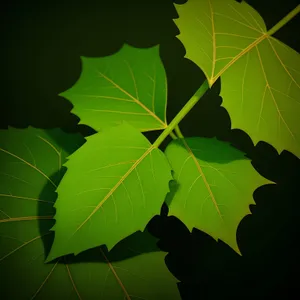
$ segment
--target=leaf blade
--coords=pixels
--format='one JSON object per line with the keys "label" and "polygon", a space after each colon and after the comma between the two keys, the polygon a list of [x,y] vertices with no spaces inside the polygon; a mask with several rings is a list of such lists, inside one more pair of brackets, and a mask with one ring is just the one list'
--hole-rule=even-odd
{"label": "leaf blade", "polygon": [[[220,239],[226,243],[238,253],[240,253],[236,240],[236,231],[239,223],[244,216],[250,213],[249,208],[249,204],[255,204],[252,196],[253,190],[260,185],[268,182],[265,178],[261,177],[252,167],[249,160],[244,157],[243,153],[231,147],[226,143],[212,139],[195,137],[172,141],[166,148],[165,153],[175,173],[174,178],[180,185],[169,206],[169,215],[174,215],[183,221],[190,231],[195,227],[203,231],[212,236],[216,240]],[[244,174],[248,178],[247,185],[240,174]]]}
{"label": "leaf blade", "polygon": [[[114,259],[112,255],[98,247],[74,257],[70,256],[63,257],[49,264],[44,264],[44,243],[50,245],[53,238],[53,233],[49,231],[54,220],[45,222],[44,226],[46,234],[41,237],[47,240],[42,241],[39,231],[40,224],[34,220],[30,222],[19,222],[17,226],[11,229],[0,227],[1,232],[0,241],[1,246],[8,241],[4,239],[2,233],[9,231],[12,237],[18,236],[24,240],[34,228],[36,236],[30,238],[24,246],[8,254],[6,248],[2,248],[0,252],[1,279],[0,284],[2,295],[9,296],[14,299],[75,299],[82,299],[91,300],[96,298],[103,299],[136,299],[143,298],[152,300],[159,299],[181,299],[176,284],[176,280],[168,270],[164,262],[165,253],[159,251],[143,253],[121,260]],[[127,241],[116,249],[116,256],[125,251],[130,251],[140,252],[141,236],[137,236],[134,243]],[[31,274],[29,279],[25,280],[26,274]]]}
{"label": "leaf blade", "polygon": [[120,51],[110,56],[98,58],[93,58],[81,57],[83,65],[83,71],[78,81],[68,90],[60,94],[66,98],[74,105],[72,112],[80,117],[80,123],[87,124],[98,131],[104,128],[117,125],[124,121],[139,129],[142,132],[167,128],[166,117],[167,91],[166,74],[162,63],[159,56],[158,46],[147,49],[139,49],[125,44]]}
{"label": "leaf blade", "polygon": [[[223,99],[223,105],[229,112],[232,122],[232,128],[238,128],[246,131],[256,143],[263,140],[275,146],[278,151],[287,150],[299,156],[300,152],[300,131],[299,120],[300,108],[298,99],[300,95],[300,55],[291,48],[269,35],[262,17],[250,6],[245,2],[240,3],[230,0],[221,1],[217,0],[209,0],[203,1],[189,0],[186,4],[177,6],[178,13],[180,18],[175,20],[181,32],[178,37],[186,47],[187,57],[196,63],[204,72],[211,87],[221,75],[221,95]],[[193,37],[188,33],[196,31]],[[194,21],[187,21],[188,17]]]}
{"label": "leaf blade", "polygon": [[[127,240],[109,253],[105,252],[97,248],[90,252],[77,257],[64,257],[50,264],[45,264],[44,260],[53,241],[53,232],[49,230],[54,224],[53,216],[55,212],[53,206],[57,196],[55,188],[48,179],[35,169],[15,157],[1,151],[0,156],[0,282],[1,297],[13,299],[87,299],[123,299],[126,294],[115,277],[111,276],[113,268],[131,300],[139,298],[152,299],[180,299],[179,293],[176,287],[176,280],[169,272],[164,263],[165,254],[161,252],[143,253],[144,244],[153,242],[149,236],[144,241],[139,234],[136,239]],[[0,147],[28,162],[40,170],[58,186],[63,173],[59,171],[67,156],[81,146],[86,141],[78,134],[67,134],[59,130],[20,129],[10,128],[6,130],[0,130]],[[120,254],[133,251],[139,253],[139,257],[130,257],[122,261],[116,261]],[[158,251],[154,244],[149,251]],[[109,262],[105,262],[101,251],[105,255]]]}
{"label": "leaf blade", "polygon": [[55,233],[55,240],[47,261],[66,254],[73,253],[77,254],[87,249],[105,244],[110,249],[120,240],[138,230],[143,230],[151,217],[158,213],[168,189],[168,183],[172,179],[170,166],[160,150],[151,145],[145,137],[129,124],[125,123],[111,128],[87,138],[87,143],[71,155],[66,165],[68,170],[57,190],[59,196],[55,206],[57,212],[55,217],[56,223],[53,229]]}
{"label": "leaf blade", "polygon": [[[196,63],[204,72],[210,85],[211,86],[233,63],[250,50],[263,39],[266,38],[266,28],[262,18],[252,7],[245,2],[240,3],[230,0],[221,1],[217,0],[211,0],[201,1],[191,0],[183,5],[176,5],[177,11],[180,17],[174,20],[180,31],[178,37],[186,47],[187,57]],[[242,15],[248,13],[253,19],[254,25]],[[191,36],[187,34],[195,29],[199,29],[195,35]],[[196,47],[204,53],[205,57],[196,52]],[[233,57],[228,57],[228,48],[234,49],[229,53]],[[194,41],[197,37],[200,41],[200,35],[202,39],[202,43]],[[218,63],[218,60],[226,60],[226,63]],[[240,30],[242,25],[244,30]],[[245,28],[249,30],[244,32]],[[207,58],[211,61],[208,63]]]}

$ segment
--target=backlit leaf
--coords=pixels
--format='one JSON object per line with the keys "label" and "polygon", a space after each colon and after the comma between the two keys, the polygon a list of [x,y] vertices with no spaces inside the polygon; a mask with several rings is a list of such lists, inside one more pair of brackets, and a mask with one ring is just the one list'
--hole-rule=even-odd
{"label": "backlit leaf", "polygon": [[[150,300],[163,299],[180,299],[175,279],[165,266],[164,259],[165,253],[155,251],[155,241],[148,235],[143,242],[144,233],[120,243],[109,253],[98,247],[74,257],[66,256],[48,264],[44,263],[45,256],[49,251],[55,234],[50,229],[54,223],[53,216],[55,212],[53,205],[57,196],[55,189],[62,175],[60,166],[66,161],[66,157],[84,143],[83,137],[73,134],[67,134],[59,130],[19,129],[9,128],[9,130],[0,130],[0,281],[1,299],[13,299],[26,300],[30,299],[53,300],[77,299],[92,300],[96,299],[103,300],[112,299],[129,300],[146,299]],[[149,249],[157,252],[143,253],[143,248],[146,242]],[[129,256],[126,260],[117,261],[120,254],[124,257]]]}
{"label": "backlit leaf", "polygon": [[84,145],[70,156],[68,161],[65,165],[68,169],[57,190],[59,199],[55,202],[56,213],[55,217],[56,223],[53,228],[55,232],[55,240],[47,261],[66,254],[72,253],[76,255],[84,250],[105,244],[109,250],[122,239],[139,230],[143,231],[146,225],[154,215],[159,214],[161,206],[169,189],[169,182],[172,178],[170,165],[162,152],[156,148],[136,129],[126,123],[112,127],[89,137]]}
{"label": "backlit leaf", "polygon": [[179,185],[177,190],[172,200],[169,204],[169,215],[173,215],[179,218],[190,230],[194,227],[205,232],[217,240],[220,239],[226,243],[240,254],[236,240],[236,232],[238,225],[243,217],[250,213],[249,204],[255,204],[252,196],[255,189],[263,184],[268,183],[268,180],[259,175],[252,166],[250,160],[246,158],[243,153],[230,146],[228,143],[221,142],[216,139],[194,137],[172,141],[166,148],[165,153],[174,171],[174,178]]}
{"label": "backlit leaf", "polygon": [[10,128],[7,130],[0,130],[0,213],[1,223],[8,221],[15,221],[30,219],[37,215],[37,210],[42,204],[44,208],[43,215],[39,214],[39,218],[52,218],[52,208],[54,201],[53,196],[60,180],[62,176],[62,165],[66,160],[66,156],[81,146],[84,142],[84,138],[78,134],[65,134],[60,129],[46,130],[41,130],[30,127],[26,129],[20,129]]}
{"label": "backlit leaf", "polygon": [[262,140],[274,145],[279,152],[285,149],[300,156],[300,55],[291,48],[268,34],[265,24],[261,16],[250,6],[246,2],[238,3],[232,0],[189,0],[186,4],[176,6],[179,16],[175,21],[181,32],[178,37],[186,47],[186,56],[198,65],[204,72],[211,87],[221,75],[221,95],[223,99],[223,105],[229,112],[233,128],[239,128],[246,131],[255,143]]}
{"label": "backlit leaf", "polygon": [[98,58],[93,58],[81,57],[83,70],[81,76],[74,86],[60,94],[70,100],[74,106],[72,112],[80,117],[80,122],[88,125],[98,131],[104,128],[120,124],[124,120],[142,132],[167,128],[166,117],[167,93],[166,76],[164,67],[160,59],[158,46],[147,49],[139,49],[125,44],[119,52],[109,56]]}

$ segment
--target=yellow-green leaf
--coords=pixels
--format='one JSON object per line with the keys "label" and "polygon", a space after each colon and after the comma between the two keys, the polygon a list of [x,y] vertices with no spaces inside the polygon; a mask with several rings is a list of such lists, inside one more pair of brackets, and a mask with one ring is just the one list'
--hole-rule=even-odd
{"label": "yellow-green leaf", "polygon": [[[0,130],[0,283],[1,299],[36,300],[82,300],[105,300],[109,299],[122,300],[147,299],[152,300],[181,299],[176,284],[176,280],[169,271],[164,262],[165,253],[159,252],[155,245],[155,239],[143,233],[137,234],[119,244],[109,253],[99,247],[76,256],[66,256],[46,265],[44,261],[53,241],[54,234],[50,229],[54,223],[53,216],[55,212],[53,205],[57,196],[55,190],[62,176],[62,165],[66,160],[66,156],[73,152],[84,143],[84,138],[78,134],[68,134],[58,129],[48,130],[41,130],[30,127],[26,129],[16,129]],[[155,252],[144,253],[148,249]],[[145,242],[148,246],[144,247]]]}
{"label": "yellow-green leaf", "polygon": [[[186,48],[186,57],[192,60],[202,69],[206,76],[210,86],[221,76],[221,95],[223,99],[223,105],[229,112],[233,128],[238,128],[246,131],[255,143],[261,140],[268,142],[280,152],[285,149],[299,156],[300,150],[300,55],[294,50],[270,35],[273,31],[267,31],[264,21],[257,11],[245,2],[239,3],[232,0],[189,0],[185,5],[176,5],[179,16],[175,21],[180,30],[179,38]],[[296,9],[296,13],[300,11],[300,5]]]}

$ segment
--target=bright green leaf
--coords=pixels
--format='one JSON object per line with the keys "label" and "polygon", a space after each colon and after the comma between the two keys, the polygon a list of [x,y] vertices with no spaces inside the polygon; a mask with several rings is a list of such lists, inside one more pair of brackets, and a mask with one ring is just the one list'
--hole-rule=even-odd
{"label": "bright green leaf", "polygon": [[[48,253],[53,240],[54,233],[49,230],[54,223],[53,216],[55,212],[53,205],[56,198],[55,188],[61,177],[61,164],[66,161],[66,157],[84,143],[83,137],[73,134],[67,134],[59,130],[19,129],[9,128],[9,130],[0,130],[0,281],[1,299],[40,299],[44,300],[77,299],[93,300],[122,299],[130,300],[145,299],[180,299],[175,279],[168,270],[164,262],[165,254],[161,252],[147,253],[132,258],[133,253],[143,253],[143,245],[147,242],[151,251],[158,251],[150,244],[156,242],[148,236],[143,240],[144,232],[119,244],[109,253],[105,252],[98,247],[75,257],[71,256],[62,258],[50,264],[44,264],[45,255]],[[124,257],[132,257],[122,261],[116,261],[121,250]]]}
{"label": "bright green leaf", "polygon": [[172,141],[166,148],[165,153],[174,171],[174,178],[179,185],[173,198],[169,204],[169,214],[178,217],[190,230],[194,227],[205,232],[217,240],[220,239],[226,243],[240,254],[236,240],[236,231],[239,223],[244,216],[250,213],[249,204],[255,204],[252,196],[255,189],[269,181],[259,175],[252,166],[250,160],[246,158],[243,153],[230,146],[228,143],[221,142],[216,139],[194,137]]}
{"label": "bright green leaf", "polygon": [[169,182],[172,178],[170,165],[162,152],[156,148],[136,129],[126,123],[105,130],[87,138],[87,143],[70,156],[68,161],[65,165],[68,169],[57,190],[58,194],[58,199],[55,204],[56,211],[55,220],[55,240],[47,261],[66,254],[72,253],[77,254],[87,249],[105,244],[109,250],[118,242],[136,231],[143,230],[148,222],[155,214],[159,214],[161,206],[169,189]]}
{"label": "bright green leaf", "polygon": [[80,117],[80,123],[87,124],[98,131],[104,128],[120,124],[124,120],[142,132],[163,129],[167,127],[166,120],[167,90],[165,70],[160,58],[158,46],[147,49],[139,49],[125,44],[120,51],[110,56],[98,58],[90,58],[82,57],[82,73],[79,79],[74,86],[60,94],[70,100],[74,106],[72,112]]}
{"label": "bright green leaf", "polygon": [[300,54],[268,34],[264,21],[258,13],[250,6],[246,2],[238,3],[232,0],[189,0],[185,5],[176,5],[179,16],[175,21],[181,32],[178,37],[186,48],[186,56],[198,65],[204,72],[211,87],[221,75],[221,95],[223,99],[223,104],[230,114],[233,128],[239,128],[246,131],[255,143],[262,140],[274,145],[279,152],[285,149],[299,156],[300,152]]}

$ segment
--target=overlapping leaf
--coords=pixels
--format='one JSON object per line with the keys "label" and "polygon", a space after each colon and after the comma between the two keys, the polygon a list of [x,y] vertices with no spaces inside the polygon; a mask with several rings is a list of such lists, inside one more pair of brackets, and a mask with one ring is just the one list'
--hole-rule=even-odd
{"label": "overlapping leaf", "polygon": [[[69,256],[61,258],[50,264],[45,264],[44,260],[53,240],[53,232],[49,230],[54,223],[52,217],[55,212],[53,204],[57,195],[55,189],[62,175],[60,166],[66,161],[66,157],[84,143],[84,139],[78,135],[64,133],[60,130],[16,129],[0,130],[0,252],[0,283],[1,299],[41,299],[45,300],[76,299],[123,299],[129,300],[140,299],[180,299],[175,279],[164,265],[164,252],[155,252],[142,254],[144,250],[141,241],[141,234],[135,238],[128,239],[108,253],[98,247],[76,257]],[[131,254],[126,260],[116,261],[120,251]],[[132,258],[133,253],[141,255]]]}
{"label": "overlapping leaf", "polygon": [[[1,223],[8,222],[25,220],[35,218],[39,204],[46,208],[43,215],[39,215],[39,218],[47,219],[52,218],[53,195],[62,176],[62,163],[66,160],[66,156],[79,147],[84,143],[84,138],[79,135],[68,135],[57,129],[45,131],[30,127],[26,129],[20,129],[10,128],[7,130],[0,130],[0,213]],[[43,194],[45,188],[51,193]]]}
{"label": "overlapping leaf", "polygon": [[47,261],[66,254],[73,253],[77,254],[87,249],[105,244],[109,250],[122,239],[139,230],[144,230],[145,226],[154,215],[159,213],[165,197],[169,190],[169,182],[172,178],[170,165],[162,152],[150,144],[148,140],[136,129],[127,123],[123,123],[87,138],[87,143],[70,156],[68,161],[65,165],[68,169],[57,190],[58,194],[58,199],[55,204],[56,211],[55,220],[55,240]]}
{"label": "overlapping leaf", "polygon": [[[48,232],[54,220],[43,220],[41,225],[37,220],[6,223],[0,224],[1,235],[0,262],[0,278],[1,298],[26,300],[31,299],[51,300],[78,299],[92,300],[96,299],[103,300],[112,299],[125,300],[145,299],[149,300],[180,299],[179,293],[176,284],[176,280],[167,268],[164,262],[165,253],[157,251],[146,253],[140,253],[141,246],[138,242],[134,244],[127,242],[117,249],[117,254],[106,253],[98,247],[74,257],[63,257],[49,264],[44,264],[45,244],[49,247],[53,239],[53,232]],[[119,261],[113,261],[121,251],[126,251],[130,254],[129,258]],[[43,232],[38,228],[43,227]],[[139,242],[144,241],[139,238]]]}
{"label": "overlapping leaf", "polygon": [[236,240],[236,232],[238,225],[243,217],[250,213],[249,208],[249,204],[255,204],[252,195],[255,189],[268,181],[259,175],[252,166],[250,160],[246,158],[243,153],[235,149],[228,144],[215,139],[201,138],[196,137],[172,141],[166,148],[165,153],[174,171],[174,178],[179,185],[177,190],[169,206],[169,214],[177,217],[184,222],[190,231],[194,227],[202,230],[216,239],[220,239],[233,248],[236,252],[240,253],[238,247]]}
{"label": "overlapping leaf", "polygon": [[126,121],[142,132],[166,128],[166,116],[167,94],[166,76],[163,64],[160,59],[158,46],[147,49],[139,49],[126,44],[118,52],[110,56],[98,58],[90,58],[82,57],[83,70],[81,76],[75,85],[61,95],[71,101],[74,106],[72,112],[80,117],[80,123],[87,124],[98,131],[106,127],[114,126]]}
{"label": "overlapping leaf", "polygon": [[223,99],[223,104],[230,114],[233,128],[239,128],[246,131],[255,143],[261,140],[265,141],[275,146],[280,153],[284,148],[299,156],[300,152],[300,54],[268,34],[264,21],[258,13],[250,6],[246,2],[238,3],[232,0],[189,0],[186,4],[177,6],[179,18],[175,21],[180,30],[179,38],[186,48],[186,56],[197,64],[204,72],[211,86],[221,75],[221,95]]}

